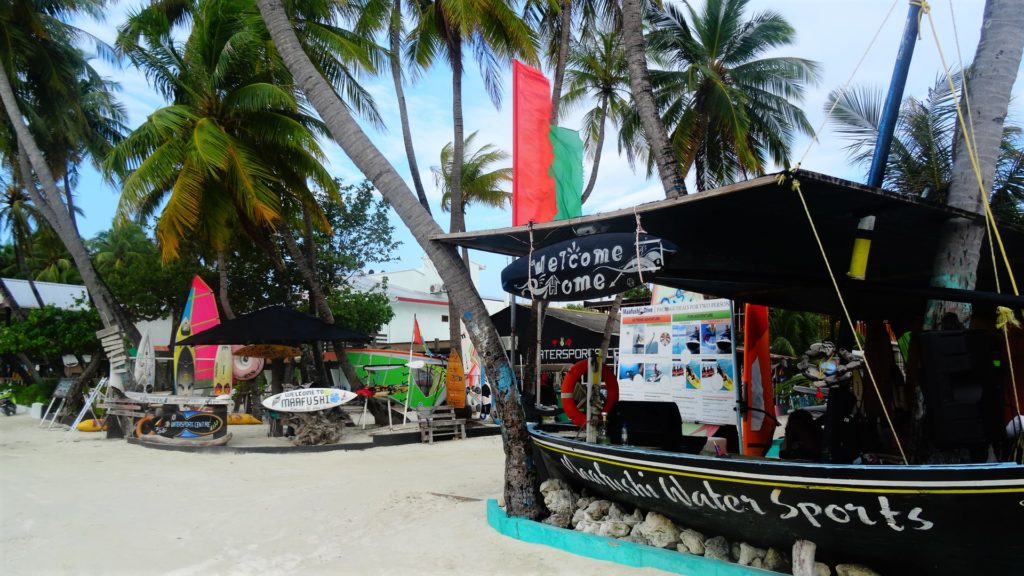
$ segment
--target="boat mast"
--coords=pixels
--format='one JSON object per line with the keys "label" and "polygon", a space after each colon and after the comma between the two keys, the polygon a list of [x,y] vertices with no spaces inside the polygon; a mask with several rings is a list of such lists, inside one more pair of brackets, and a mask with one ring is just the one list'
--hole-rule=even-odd
{"label": "boat mast", "polygon": [[[918,35],[921,12],[921,3],[910,0],[908,14],[903,35],[897,55],[894,68],[879,124],[878,135],[867,182],[868,186],[875,188],[882,187],[888,158],[898,117],[908,73]],[[848,276],[861,281],[865,278],[872,231],[875,223],[875,215],[868,215],[859,220]]]}

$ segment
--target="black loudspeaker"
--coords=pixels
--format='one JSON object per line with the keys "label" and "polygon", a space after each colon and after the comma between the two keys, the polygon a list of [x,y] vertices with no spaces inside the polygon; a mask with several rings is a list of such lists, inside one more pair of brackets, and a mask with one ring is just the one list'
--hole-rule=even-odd
{"label": "black loudspeaker", "polygon": [[[687,451],[682,433],[682,422],[677,405],[672,402],[619,401],[608,414],[608,436],[613,444],[622,444],[623,428],[628,433],[627,444],[636,446],[651,447],[672,451]],[[699,438],[699,445],[694,452],[699,451],[706,441],[706,438]]]}
{"label": "black loudspeaker", "polygon": [[991,338],[989,332],[977,330],[941,330],[923,332],[917,335],[921,384],[925,399],[926,415],[930,439],[939,448],[976,448],[995,440],[1000,427],[998,388],[994,369]]}

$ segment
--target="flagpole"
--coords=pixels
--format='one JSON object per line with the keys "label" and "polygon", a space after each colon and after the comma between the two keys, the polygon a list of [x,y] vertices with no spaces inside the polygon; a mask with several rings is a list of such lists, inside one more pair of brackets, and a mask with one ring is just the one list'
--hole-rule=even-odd
{"label": "flagpole", "polygon": [[413,368],[408,365],[412,363],[413,346],[418,326],[416,316],[414,313],[414,332],[410,344],[407,365],[408,380],[407,385],[407,389],[403,415],[403,425],[405,425],[408,411],[409,403],[412,392],[412,372]]}

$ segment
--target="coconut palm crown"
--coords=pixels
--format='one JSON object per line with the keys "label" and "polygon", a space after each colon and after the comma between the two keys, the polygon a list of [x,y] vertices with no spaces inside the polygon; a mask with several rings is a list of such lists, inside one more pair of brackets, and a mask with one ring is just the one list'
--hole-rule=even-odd
{"label": "coconut palm crown", "polygon": [[[763,173],[773,164],[783,166],[790,164],[790,149],[797,132],[810,135],[814,132],[803,111],[795,104],[802,100],[806,87],[816,83],[818,66],[814,61],[791,57],[764,57],[768,51],[793,43],[795,31],[778,12],[766,11],[745,16],[748,0],[708,0],[700,12],[688,1],[683,8],[670,4],[652,11],[650,45],[666,68],[650,72],[663,119],[685,174],[694,169],[697,189],[704,190]],[[644,139],[639,132],[639,122],[627,123],[620,135],[620,144],[631,161],[647,160]]]}
{"label": "coconut palm crown", "polygon": [[[473,144],[478,132],[473,132],[465,139],[462,178],[462,198],[463,208],[471,204],[481,204],[496,208],[504,208],[511,198],[511,193],[502,189],[502,185],[512,182],[512,171],[510,167],[490,169],[493,164],[506,161],[510,158],[509,154],[491,144],[484,144],[474,151]],[[440,154],[440,166],[432,167],[436,185],[442,190],[441,205],[443,211],[451,211],[451,194],[450,189],[451,169],[454,151],[453,143],[449,142],[443,148]]]}
{"label": "coconut palm crown", "polygon": [[165,260],[177,257],[181,241],[199,233],[216,248],[221,247],[230,231],[228,220],[235,217],[247,234],[258,239],[282,220],[285,205],[297,202],[312,207],[319,223],[324,219],[308,186],[310,181],[336,198],[338,186],[321,164],[324,155],[315,137],[325,132],[322,123],[306,111],[297,100],[288,75],[264,42],[265,28],[248,0],[211,0],[192,12],[193,30],[184,45],[165,41],[135,53],[137,63],[172,104],[156,110],[108,156],[105,166],[108,177],[123,181],[118,217],[147,218],[163,206],[155,231]]}

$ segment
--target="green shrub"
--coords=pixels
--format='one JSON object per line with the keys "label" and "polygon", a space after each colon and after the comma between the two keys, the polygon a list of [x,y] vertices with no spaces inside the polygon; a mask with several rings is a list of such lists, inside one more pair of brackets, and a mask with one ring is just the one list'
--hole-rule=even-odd
{"label": "green shrub", "polygon": [[52,378],[43,378],[31,384],[13,384],[9,389],[11,393],[11,398],[16,404],[28,406],[36,402],[45,403],[49,401],[58,383],[58,379]]}

